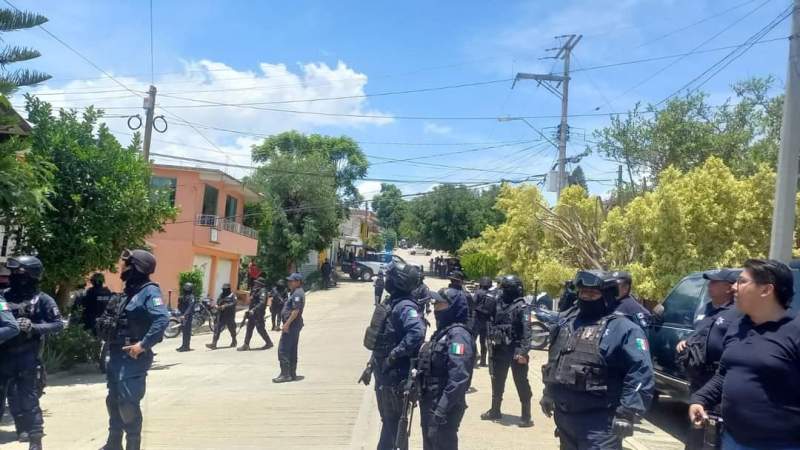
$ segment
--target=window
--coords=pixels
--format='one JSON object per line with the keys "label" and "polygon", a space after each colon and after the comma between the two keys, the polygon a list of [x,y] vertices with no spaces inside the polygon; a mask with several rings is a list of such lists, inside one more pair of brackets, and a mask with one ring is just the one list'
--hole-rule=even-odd
{"label": "window", "polygon": [[164,192],[166,196],[167,194],[169,199],[170,205],[175,206],[175,202],[177,183],[177,179],[175,178],[166,177],[152,176],[150,181],[151,189],[156,191]]}
{"label": "window", "polygon": [[225,213],[225,218],[232,221],[236,221],[237,212],[238,204],[238,199],[229,195],[226,196]]}
{"label": "window", "polygon": [[215,188],[209,185],[205,185],[204,196],[203,201],[202,214],[204,215],[217,216],[218,194],[218,189]]}
{"label": "window", "polygon": [[674,289],[663,303],[664,309],[664,323],[682,324],[691,327],[693,323],[695,312],[701,299],[702,292],[706,282],[702,277],[693,277],[682,280]]}

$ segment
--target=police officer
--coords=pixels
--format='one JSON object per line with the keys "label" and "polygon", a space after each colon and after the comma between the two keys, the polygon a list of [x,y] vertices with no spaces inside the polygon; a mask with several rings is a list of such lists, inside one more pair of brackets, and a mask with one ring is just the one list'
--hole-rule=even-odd
{"label": "police officer", "polygon": [[281,279],[276,282],[275,286],[271,291],[270,295],[269,306],[271,317],[272,331],[280,331],[281,327],[281,318],[280,314],[287,296],[285,280]]}
{"label": "police officer", "polygon": [[331,281],[331,277],[333,269],[328,259],[326,258],[321,266],[322,283],[323,289],[328,289]]}
{"label": "police officer", "polygon": [[421,374],[421,390],[420,401],[423,450],[458,450],[458,429],[467,406],[465,399],[472,375],[475,356],[475,345],[474,338],[466,323],[469,311],[465,296],[461,295],[454,288],[430,293],[437,328],[427,343],[421,348],[417,365]]}
{"label": "police officer", "polygon": [[29,449],[42,449],[43,419],[39,403],[37,388],[37,373],[40,365],[39,354],[44,336],[60,332],[64,327],[58,307],[52,298],[38,289],[44,269],[40,260],[33,256],[20,256],[7,259],[6,266],[10,271],[10,287],[1,294],[5,299],[4,304],[16,318],[19,334],[0,345],[0,387],[11,386],[8,400],[17,427],[18,437],[22,440],[29,439]]}
{"label": "police officer", "polygon": [[533,426],[531,415],[531,402],[532,394],[528,377],[528,370],[531,335],[529,309],[523,297],[524,293],[522,281],[515,275],[505,275],[500,282],[500,297],[491,316],[488,326],[488,338],[491,352],[489,361],[492,384],[492,407],[480,416],[482,420],[498,420],[502,418],[501,407],[506,379],[510,367],[521,405],[521,415],[519,426],[524,428]]}
{"label": "police officer", "polygon": [[122,252],[123,267],[120,277],[125,286],[122,295],[112,301],[106,311],[97,321],[98,329],[108,340],[110,348],[110,360],[106,371],[108,392],[106,403],[109,415],[109,432],[106,444],[101,450],[122,450],[123,431],[126,439],[125,450],[139,450],[141,446],[142,413],[140,403],[145,394],[147,373],[152,365],[154,354],[151,348],[161,341],[169,322],[169,314],[158,285],[150,280],[150,276],[156,269],[156,258],[147,251],[140,249]]}
{"label": "police officer", "polygon": [[632,282],[632,277],[630,273],[625,271],[617,271],[612,274],[617,279],[618,285],[618,293],[616,311],[628,316],[633,322],[638,324],[642,329],[646,329],[651,322],[651,313],[631,294]]}
{"label": "police officer", "polygon": [[[703,313],[698,315],[694,324],[694,330],[686,339],[681,341],[677,344],[678,360],[684,366],[690,385],[690,393],[694,393],[704,386],[713,376],[717,369],[722,355],[724,344],[724,339],[730,325],[741,319],[742,314],[734,305],[734,286],[741,271],[729,269],[722,269],[704,273],[702,277],[709,281],[707,290],[710,300],[705,306]],[[686,444],[686,450],[702,449],[704,430],[690,426]],[[714,412],[719,415],[720,409],[718,404]]]}
{"label": "police officer", "polygon": [[265,313],[270,301],[265,288],[266,284],[263,278],[259,278],[254,283],[254,291],[251,295],[250,303],[247,311],[245,312],[247,321],[245,338],[244,343],[241,347],[237,348],[237,351],[246,351],[250,350],[250,341],[252,337],[254,328],[265,342],[265,345],[260,349],[267,350],[274,346],[265,328]]}
{"label": "police officer", "polygon": [[182,345],[176,349],[179,352],[184,352],[191,351],[190,344],[192,333],[192,324],[195,307],[197,302],[194,293],[194,285],[187,281],[182,287],[182,292],[178,304],[178,308],[181,320],[182,340]]}
{"label": "police officer", "polygon": [[489,292],[492,286],[492,280],[488,277],[482,277],[479,281],[479,286],[474,295],[475,303],[475,309],[473,334],[478,337],[480,348],[480,357],[478,367],[486,367],[487,349],[487,324],[492,314],[496,307],[495,300]]}
{"label": "police officer", "polygon": [[283,323],[281,330],[282,334],[279,342],[278,357],[281,370],[280,375],[271,381],[277,383],[302,380],[303,376],[298,376],[296,372],[298,359],[299,336],[304,324],[302,316],[305,304],[305,293],[303,289],[303,275],[299,273],[292,273],[287,279],[291,293],[284,304],[281,316]]}
{"label": "police officer", "polygon": [[229,347],[236,347],[237,343],[236,336],[236,326],[235,319],[237,300],[236,295],[231,290],[231,285],[225,282],[222,286],[221,292],[216,302],[218,318],[211,343],[205,345],[212,350],[217,348],[217,343],[223,330],[227,328],[231,336],[231,343]]}
{"label": "police officer", "polygon": [[104,284],[105,279],[103,273],[94,273],[90,279],[91,286],[80,295],[76,297],[74,307],[82,309],[81,320],[85,328],[92,333],[96,335],[96,319],[102,315],[110,299],[112,293]]}
{"label": "police officer", "polygon": [[377,305],[382,301],[383,293],[385,286],[384,274],[382,270],[380,270],[374,282],[374,304]]}
{"label": "police officer", "polygon": [[577,294],[574,283],[574,280],[569,280],[564,282],[564,286],[561,297],[559,298],[558,305],[558,311],[563,312],[575,306],[577,299]]}
{"label": "police officer", "polygon": [[375,378],[376,397],[382,424],[377,450],[388,450],[393,449],[398,430],[398,422],[401,416],[402,388],[409,376],[412,358],[416,358],[425,337],[425,325],[420,314],[418,305],[412,297],[412,292],[422,283],[418,267],[408,264],[392,262],[386,266],[386,289],[390,296],[385,305],[387,312],[380,324],[375,324],[373,348],[372,361]]}
{"label": "police officer", "polygon": [[645,413],[652,397],[654,386],[653,370],[646,337],[641,327],[614,310],[618,289],[617,279],[611,273],[596,271],[578,271],[574,284],[578,290],[577,308],[571,310],[551,332],[553,337],[547,363],[542,369],[545,388],[540,404],[545,415],[549,417],[554,413],[556,426],[562,449],[622,449],[622,438],[632,434],[635,417]]}

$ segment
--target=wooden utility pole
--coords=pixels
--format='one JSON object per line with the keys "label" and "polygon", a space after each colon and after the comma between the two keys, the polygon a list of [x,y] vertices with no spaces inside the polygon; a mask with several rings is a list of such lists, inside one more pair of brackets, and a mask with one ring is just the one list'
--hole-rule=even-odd
{"label": "wooden utility pole", "polygon": [[800,0],[794,0],[794,7],[792,15],[792,33],[789,40],[790,44],[785,97],[783,108],[780,149],[777,166],[777,175],[769,257],[788,263],[792,258],[793,238],[796,216],[796,199],[798,179],[798,166],[800,159],[800,130],[797,125],[800,121],[800,43],[798,39],[800,32]]}
{"label": "wooden utility pole", "polygon": [[146,162],[149,162],[151,139],[153,127],[156,96],[157,91],[155,86],[151,85],[148,92],[148,96],[144,100],[144,107],[146,115],[145,118],[145,124],[143,148],[143,156]]}

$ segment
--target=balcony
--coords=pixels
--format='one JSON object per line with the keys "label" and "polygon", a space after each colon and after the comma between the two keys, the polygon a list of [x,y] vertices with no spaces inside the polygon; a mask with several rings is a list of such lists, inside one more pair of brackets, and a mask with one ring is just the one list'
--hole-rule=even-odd
{"label": "balcony", "polygon": [[241,224],[225,218],[211,215],[197,215],[194,224],[193,241],[195,245],[219,251],[241,255],[255,255],[257,250],[258,235],[256,230],[245,226]]}
{"label": "balcony", "polygon": [[224,230],[254,239],[258,239],[257,231],[242,224],[225,218],[212,215],[198,215],[196,218],[195,225],[215,228],[219,230]]}

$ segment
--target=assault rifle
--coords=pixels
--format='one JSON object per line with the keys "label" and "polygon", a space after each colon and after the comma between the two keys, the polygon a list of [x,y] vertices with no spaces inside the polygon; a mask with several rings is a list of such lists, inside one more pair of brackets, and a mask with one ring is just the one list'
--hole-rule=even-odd
{"label": "assault rifle", "polygon": [[419,397],[419,386],[417,382],[418,371],[416,367],[416,359],[412,359],[410,365],[409,376],[403,386],[403,400],[400,418],[398,422],[398,428],[395,442],[394,449],[399,450],[407,450],[410,436],[413,416],[413,412]]}

